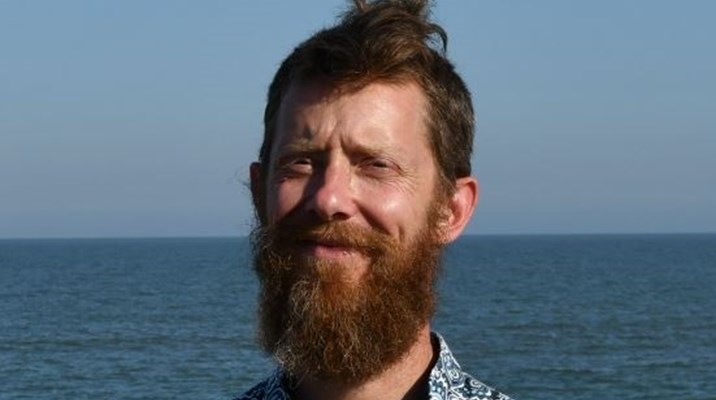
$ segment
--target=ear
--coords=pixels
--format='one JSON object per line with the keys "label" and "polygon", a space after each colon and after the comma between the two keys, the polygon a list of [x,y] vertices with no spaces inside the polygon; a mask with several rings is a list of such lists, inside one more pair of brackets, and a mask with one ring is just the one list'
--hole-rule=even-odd
{"label": "ear", "polygon": [[477,179],[474,177],[457,178],[454,192],[449,200],[445,210],[445,216],[442,222],[442,242],[445,244],[455,241],[463,232],[467,226],[477,206],[479,197],[479,187]]}
{"label": "ear", "polygon": [[250,166],[250,186],[252,197],[252,199],[256,214],[261,223],[265,223],[265,207],[264,198],[265,200],[264,191],[264,182],[261,170],[261,164],[258,162],[253,162]]}

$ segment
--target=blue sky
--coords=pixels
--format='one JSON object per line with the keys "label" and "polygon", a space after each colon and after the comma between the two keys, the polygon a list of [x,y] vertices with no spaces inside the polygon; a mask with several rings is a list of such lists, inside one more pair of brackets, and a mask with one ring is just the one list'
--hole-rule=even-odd
{"label": "blue sky", "polygon": [[[37,1],[0,1],[0,238],[243,235],[251,228],[252,212],[244,182],[259,145],[266,86],[281,59],[299,42],[315,30],[330,24],[347,2],[336,0],[298,2],[274,1]],[[449,53],[473,92],[479,116],[474,167],[481,184],[482,198],[469,233],[716,232],[716,102],[715,1],[500,1],[438,1],[433,13],[450,35]]]}

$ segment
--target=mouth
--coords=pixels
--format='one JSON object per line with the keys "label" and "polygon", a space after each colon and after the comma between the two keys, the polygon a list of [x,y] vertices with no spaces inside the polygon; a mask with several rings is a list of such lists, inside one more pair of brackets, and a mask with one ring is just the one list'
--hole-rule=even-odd
{"label": "mouth", "polygon": [[336,241],[320,241],[307,240],[299,242],[303,254],[320,259],[339,260],[357,255],[361,252],[351,245]]}

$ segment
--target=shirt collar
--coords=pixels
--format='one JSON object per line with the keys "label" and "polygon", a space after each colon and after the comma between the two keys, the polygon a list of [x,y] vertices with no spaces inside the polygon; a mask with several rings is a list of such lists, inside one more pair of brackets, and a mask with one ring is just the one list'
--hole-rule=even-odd
{"label": "shirt collar", "polygon": [[[464,372],[450,350],[442,336],[432,331],[431,336],[438,342],[438,349],[439,353],[435,364],[432,368],[429,377],[428,398],[432,400],[455,399],[477,399],[488,398],[493,399],[502,398],[507,399],[483,384]],[[285,384],[287,377],[285,373],[281,368],[277,368],[265,383],[264,391],[266,399],[279,400],[291,400],[290,390]]]}

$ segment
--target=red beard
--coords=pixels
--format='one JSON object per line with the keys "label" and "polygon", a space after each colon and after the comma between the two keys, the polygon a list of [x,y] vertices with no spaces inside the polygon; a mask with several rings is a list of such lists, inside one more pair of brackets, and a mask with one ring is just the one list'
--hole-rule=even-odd
{"label": "red beard", "polygon": [[[424,230],[411,242],[402,244],[386,234],[340,222],[317,225],[290,225],[282,222],[274,227],[257,227],[252,236],[256,269],[261,283],[259,339],[265,350],[273,355],[292,379],[301,380],[308,377],[345,384],[359,384],[384,371],[399,360],[416,341],[418,332],[432,317],[435,307],[434,286],[438,273],[442,248],[433,230],[436,212],[432,209]],[[301,255],[300,244],[306,241],[328,241],[357,250],[372,261],[368,269],[358,282],[346,281],[342,276],[348,266]]]}

